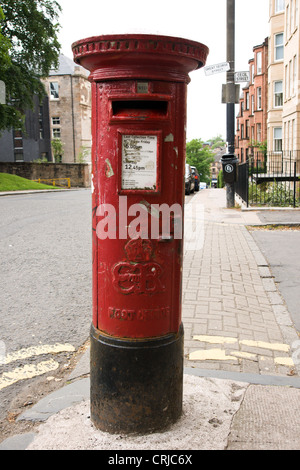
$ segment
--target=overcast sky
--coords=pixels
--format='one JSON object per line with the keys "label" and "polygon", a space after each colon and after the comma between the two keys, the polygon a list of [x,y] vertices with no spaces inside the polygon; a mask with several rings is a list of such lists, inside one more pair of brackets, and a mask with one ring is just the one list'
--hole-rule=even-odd
{"label": "overcast sky", "polygon": [[[108,34],[138,33],[167,35],[189,39],[203,43],[209,47],[210,51],[206,65],[212,65],[226,61],[226,0],[151,0],[147,1],[137,0],[58,0],[63,10],[60,20],[61,28],[59,36],[63,54],[72,58],[71,44],[76,41],[87,37]],[[221,95],[222,83],[226,83],[226,73],[209,76],[205,76],[203,69],[190,73],[191,82],[188,86],[187,121],[187,140],[198,138],[206,141],[220,133],[226,141],[226,105],[221,103]],[[268,0],[236,0],[236,71],[249,71],[248,62],[253,56],[253,47],[262,43],[269,33]]]}

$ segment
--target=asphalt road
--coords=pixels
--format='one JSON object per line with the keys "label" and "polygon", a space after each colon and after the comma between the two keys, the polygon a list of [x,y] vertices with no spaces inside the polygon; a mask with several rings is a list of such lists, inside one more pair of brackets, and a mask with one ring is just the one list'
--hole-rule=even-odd
{"label": "asphalt road", "polygon": [[[284,299],[296,328],[300,333],[300,252],[299,248],[300,244],[300,231],[277,230],[271,231],[262,231],[258,230],[251,232],[257,244],[265,256],[270,266],[271,271],[278,286],[280,292]],[[269,217],[267,223],[270,223]],[[275,223],[273,217],[273,223]]]}
{"label": "asphalt road", "polygon": [[91,306],[91,197],[90,190],[76,191],[4,197],[0,198],[0,257],[1,261],[0,314],[0,340],[5,341],[7,352],[42,344],[63,343],[72,343],[76,348],[81,345],[88,335]]}
{"label": "asphalt road", "polygon": [[[33,401],[33,394],[44,392],[39,380],[46,382],[52,376],[56,377],[71,359],[75,352],[89,337],[92,306],[91,233],[91,190],[76,191],[0,197],[0,258],[1,262],[0,283],[0,429],[7,421],[5,417],[8,410],[19,408],[24,403]],[[34,387],[34,392],[30,391],[30,386]]]}

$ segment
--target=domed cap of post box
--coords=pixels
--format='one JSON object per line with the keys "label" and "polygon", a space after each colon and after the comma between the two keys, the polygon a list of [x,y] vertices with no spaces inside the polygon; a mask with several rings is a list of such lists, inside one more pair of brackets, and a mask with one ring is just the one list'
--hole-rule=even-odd
{"label": "domed cap of post box", "polygon": [[95,81],[113,79],[143,79],[169,80],[189,82],[189,73],[204,66],[209,52],[207,46],[197,42],[180,38],[166,36],[131,34],[124,35],[107,35],[92,37],[75,42],[72,46],[74,61],[90,71],[90,79]]}

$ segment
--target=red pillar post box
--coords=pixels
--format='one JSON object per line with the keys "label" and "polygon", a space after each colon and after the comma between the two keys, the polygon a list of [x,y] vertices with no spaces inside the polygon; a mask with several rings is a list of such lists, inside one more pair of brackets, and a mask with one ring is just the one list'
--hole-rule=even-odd
{"label": "red pillar post box", "polygon": [[145,35],[112,35],[84,39],[73,44],[74,61],[89,70],[92,87],[92,120],[93,280],[93,319],[91,329],[91,418],[96,428],[110,432],[149,432],[162,429],[180,418],[182,408],[183,366],[183,329],[181,315],[181,291],[182,269],[186,107],[187,85],[190,81],[189,73],[205,65],[208,49],[203,44],[173,37]]}

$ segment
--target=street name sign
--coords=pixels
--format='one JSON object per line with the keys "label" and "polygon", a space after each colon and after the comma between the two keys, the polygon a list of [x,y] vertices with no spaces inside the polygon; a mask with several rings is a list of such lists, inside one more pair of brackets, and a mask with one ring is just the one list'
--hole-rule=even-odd
{"label": "street name sign", "polygon": [[235,75],[235,83],[248,82],[250,81],[250,72],[244,71],[240,71],[242,72],[235,72],[234,77]]}
{"label": "street name sign", "polygon": [[206,76],[212,75],[229,71],[230,69],[230,65],[228,62],[224,62],[222,63],[221,63],[205,67],[204,66],[204,71]]}

